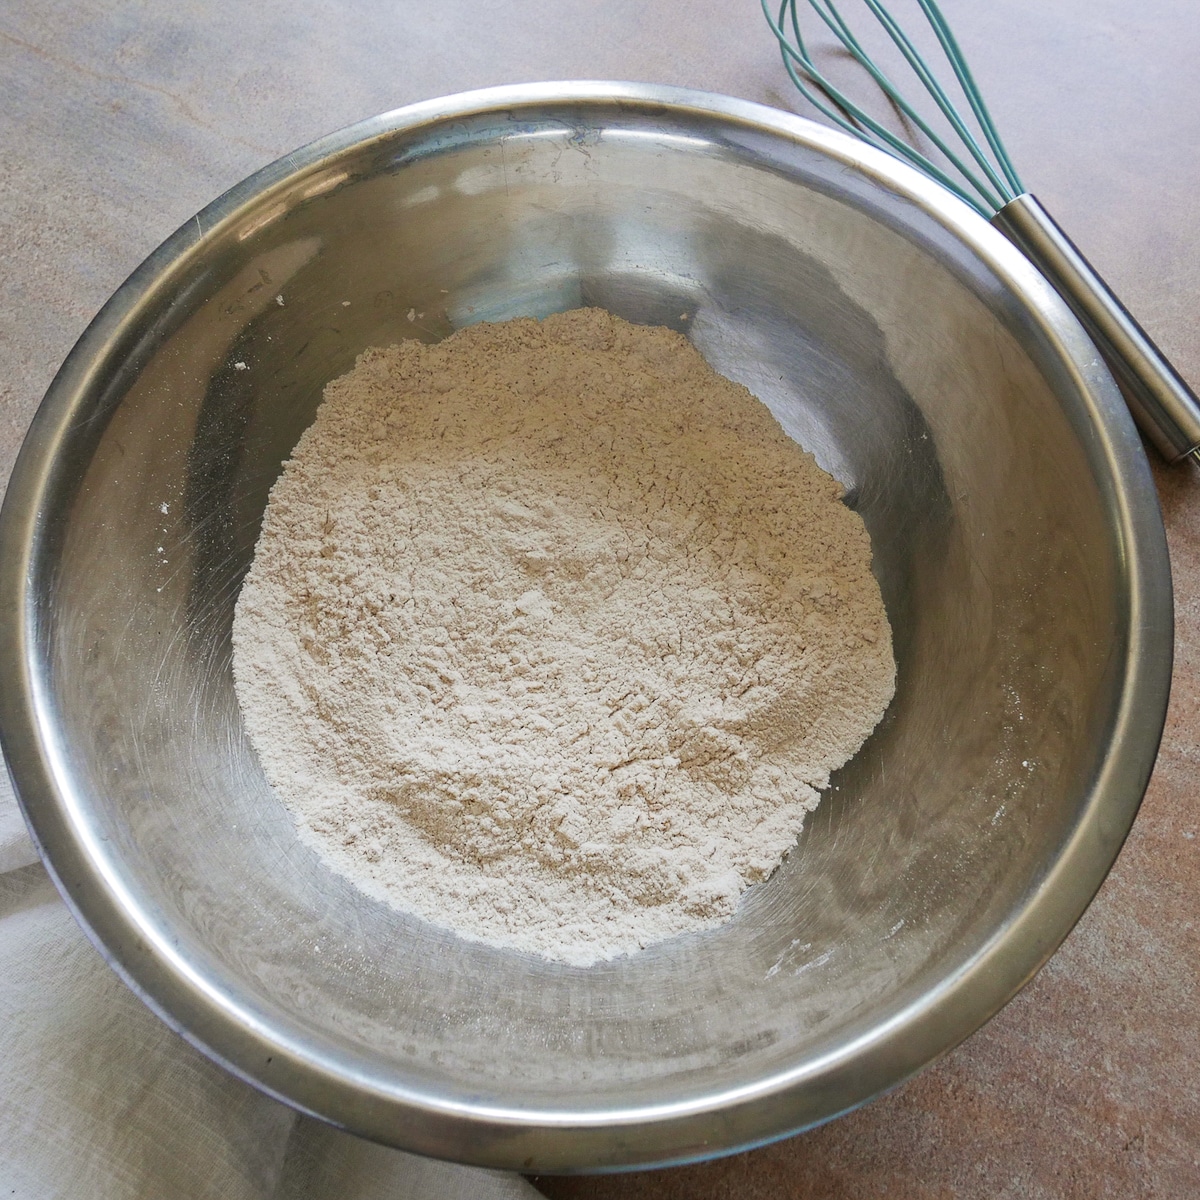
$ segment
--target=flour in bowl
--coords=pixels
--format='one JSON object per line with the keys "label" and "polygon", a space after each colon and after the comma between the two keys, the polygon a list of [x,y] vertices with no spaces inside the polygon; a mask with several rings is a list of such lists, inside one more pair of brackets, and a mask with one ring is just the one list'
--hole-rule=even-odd
{"label": "flour in bowl", "polygon": [[237,604],[233,630],[235,683],[246,727],[267,776],[312,846],[363,890],[463,936],[582,966],[728,920],[747,886],[767,877],[791,848],[830,773],[858,750],[892,699],[895,675],[890,633],[862,520],[840,502],[841,487],[792,441],[749,391],[715,374],[682,336],[589,310],[468,328],[433,346],[412,341],[363,353],[352,371],[328,385],[324,401],[272,490],[255,556]]}

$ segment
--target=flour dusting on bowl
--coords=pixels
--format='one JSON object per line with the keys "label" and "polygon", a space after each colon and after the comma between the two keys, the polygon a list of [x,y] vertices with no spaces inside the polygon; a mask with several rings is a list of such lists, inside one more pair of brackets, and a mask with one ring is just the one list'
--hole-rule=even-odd
{"label": "flour dusting on bowl", "polygon": [[594,309],[465,330],[435,347],[413,341],[363,354],[353,372],[335,381],[275,487],[233,624],[235,678],[244,718],[266,773],[320,853],[368,892],[466,936],[582,966],[729,919],[745,889],[780,864],[829,778],[861,745],[890,703],[896,680],[890,633],[862,520],[841,502],[841,486],[812,461],[747,390],[718,376],[679,333],[633,325]]}

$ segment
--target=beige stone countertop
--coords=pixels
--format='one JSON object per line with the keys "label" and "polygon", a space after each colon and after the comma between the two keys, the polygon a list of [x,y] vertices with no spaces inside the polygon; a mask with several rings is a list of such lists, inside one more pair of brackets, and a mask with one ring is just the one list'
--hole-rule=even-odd
{"label": "beige stone countertop", "polygon": [[[260,165],[332,129],[403,103],[489,84],[568,78],[623,78],[706,88],[801,111],[755,0],[444,0],[439,5],[403,0],[8,0],[0,9],[0,479],[6,479],[28,422],[60,362],[97,309],[147,253],[198,209]],[[1174,569],[1177,625],[1173,698],[1157,768],[1133,831],[1110,877],[1074,933],[1027,989],[966,1043],[896,1092],[816,1131],[722,1161],[652,1173],[537,1181],[549,1197],[1003,1198],[1200,1196],[1200,806],[1193,772],[1200,761],[1200,469],[1155,466]],[[1194,0],[942,0],[1017,163],[1028,182],[1194,385],[1200,380],[1200,16]]]}

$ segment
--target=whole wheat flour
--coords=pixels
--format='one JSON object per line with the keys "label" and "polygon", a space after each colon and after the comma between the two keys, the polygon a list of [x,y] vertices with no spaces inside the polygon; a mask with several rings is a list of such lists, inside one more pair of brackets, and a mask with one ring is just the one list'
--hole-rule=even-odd
{"label": "whole wheat flour", "polygon": [[682,336],[589,310],[469,328],[434,346],[412,341],[363,353],[352,372],[334,381],[274,488],[234,620],[234,675],[245,724],[267,776],[317,851],[364,890],[461,935],[583,966],[728,919],[748,885],[769,875],[790,848],[832,771],[855,753],[884,712],[895,689],[891,638],[861,519],[840,502],[841,491],[747,390],[716,375]]}

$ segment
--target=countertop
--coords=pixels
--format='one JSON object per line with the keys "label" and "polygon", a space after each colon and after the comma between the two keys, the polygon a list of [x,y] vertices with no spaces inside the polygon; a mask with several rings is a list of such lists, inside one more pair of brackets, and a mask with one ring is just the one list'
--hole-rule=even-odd
{"label": "countertop", "polygon": [[[122,0],[11,0],[0,11],[0,257],[0,479],[6,479],[28,422],[59,364],[96,310],[143,257],[196,210],[254,169],[333,128],[411,101],[490,84],[566,78],[623,78],[707,88],[806,113],[787,80],[756,0],[501,0],[493,3],[348,0]],[[550,1197],[987,1197],[1200,1196],[1200,946],[1200,808],[1191,776],[1200,757],[1200,469],[1155,463],[1176,585],[1175,687],[1157,768],[1128,842],[1100,894],[1060,951],[1018,997],[966,1043],[896,1092],[819,1130],[727,1160],[662,1172],[537,1182]],[[1200,25],[1192,0],[946,0],[945,6],[1022,174],[1194,386],[1200,383]]]}

